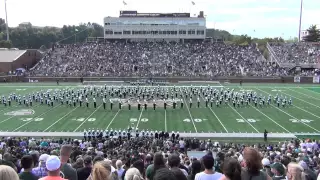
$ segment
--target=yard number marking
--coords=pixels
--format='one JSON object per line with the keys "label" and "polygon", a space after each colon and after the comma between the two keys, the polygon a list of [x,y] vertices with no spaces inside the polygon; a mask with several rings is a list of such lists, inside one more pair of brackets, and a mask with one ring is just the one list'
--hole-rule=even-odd
{"label": "yard number marking", "polygon": [[[130,118],[129,121],[132,122],[137,122],[138,120],[138,118]],[[139,121],[143,122],[147,122],[150,120],[146,118],[141,118],[141,120]]]}
{"label": "yard number marking", "polygon": [[[260,121],[255,119],[250,118],[245,120],[247,120],[247,121],[251,123],[256,123],[254,122]],[[243,119],[237,119],[235,120],[239,123],[244,123],[247,122]]]}
{"label": "yard number marking", "polygon": [[[195,122],[199,122],[197,123],[208,120],[206,119],[195,118],[194,121]],[[187,118],[182,121],[186,122],[191,122],[191,119]]]}
{"label": "yard number marking", "polygon": [[304,119],[298,120],[300,119],[289,119],[289,121],[291,121],[293,123],[309,123],[313,121],[313,120]]}
{"label": "yard number marking", "polygon": [[21,118],[21,120],[26,122],[27,121],[33,121],[31,120],[36,121],[41,121],[45,118]]}
{"label": "yard number marking", "polygon": [[[72,120],[80,122],[82,122],[87,118],[76,118],[72,119]],[[96,118],[89,118],[87,121],[91,122],[96,121]]]}

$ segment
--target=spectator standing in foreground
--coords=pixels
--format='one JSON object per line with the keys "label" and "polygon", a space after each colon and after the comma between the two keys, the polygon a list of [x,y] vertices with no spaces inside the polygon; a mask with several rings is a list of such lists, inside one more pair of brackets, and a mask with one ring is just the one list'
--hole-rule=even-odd
{"label": "spectator standing in foreground", "polygon": [[263,158],[262,161],[263,168],[262,171],[266,173],[271,177],[273,177],[273,174],[270,167],[270,160],[266,158]]}
{"label": "spectator standing in foreground", "polygon": [[21,162],[21,167],[25,170],[19,174],[19,178],[23,180],[37,180],[40,178],[36,176],[32,173],[33,164],[34,165],[32,156],[28,155],[26,155],[22,157]]}
{"label": "spectator standing in foreground", "polygon": [[39,158],[39,166],[34,168],[33,168],[32,172],[37,176],[40,178],[47,176],[46,161],[48,159],[49,155],[47,154],[42,154]]}
{"label": "spectator standing in foreground", "polygon": [[219,180],[241,180],[241,166],[237,160],[233,158],[228,158],[224,161],[222,169],[224,176]]}
{"label": "spectator standing in foreground", "polygon": [[89,177],[92,170],[92,158],[90,156],[86,156],[83,161],[84,163],[84,167],[79,169],[77,169],[77,174],[78,180],[85,180]]}
{"label": "spectator standing in foreground", "polygon": [[168,159],[168,165],[169,165],[171,169],[169,169],[173,172],[177,179],[182,180],[187,180],[188,172],[187,174],[186,170],[182,169],[179,168],[180,163],[180,159],[178,155],[174,154],[172,155],[170,155]]}
{"label": "spectator standing in foreground", "polygon": [[280,163],[276,162],[278,163],[275,163],[271,165],[271,169],[274,174],[275,175],[271,178],[274,180],[280,180],[285,179],[285,170],[284,166]]}
{"label": "spectator standing in foreground", "polygon": [[201,162],[197,160],[194,160],[192,163],[191,168],[191,172],[189,176],[188,175],[188,180],[194,180],[195,178],[195,176],[196,174],[201,172]]}
{"label": "spectator standing in foreground", "polygon": [[4,159],[0,160],[0,165],[6,165],[12,167],[16,172],[17,170],[17,168],[12,161],[11,154],[7,153],[6,152],[3,156],[3,158]]}
{"label": "spectator standing in foreground", "polygon": [[48,176],[42,178],[39,180],[66,180],[60,177],[60,171],[61,163],[60,159],[56,156],[53,155],[49,157],[48,158],[46,162],[46,167],[48,171]]}
{"label": "spectator standing in foreground", "polygon": [[140,175],[140,171],[136,168],[132,168],[128,169],[128,170],[125,175],[125,180],[144,180],[141,174]]}
{"label": "spectator standing in foreground", "polygon": [[0,165],[0,180],[19,180],[19,177],[15,170],[11,167],[6,165]]}
{"label": "spectator standing in foreground", "polygon": [[202,158],[202,162],[205,169],[204,171],[197,174],[196,173],[195,180],[216,180],[220,179],[223,175],[221,173],[217,172],[213,169],[214,165],[214,158],[210,155],[206,155]]}
{"label": "spectator standing in foreground", "polygon": [[120,180],[124,172],[124,169],[122,167],[122,161],[121,160],[117,160],[116,163],[116,168],[119,179]]}
{"label": "spectator standing in foreground", "polygon": [[110,164],[104,161],[99,161],[94,164],[92,172],[88,179],[89,180],[112,180],[112,177],[111,168]]}
{"label": "spectator standing in foreground", "polygon": [[154,175],[154,180],[179,180],[175,178],[177,177],[173,174],[173,172],[168,169],[169,168],[164,167],[159,169],[156,172],[155,177]]}
{"label": "spectator standing in foreground", "polygon": [[288,164],[288,167],[286,179],[289,180],[305,180],[306,178],[302,167],[296,163],[291,162],[291,163]]}
{"label": "spectator standing in foreground", "polygon": [[163,156],[160,152],[156,152],[158,153],[155,153],[154,157],[153,164],[149,165],[146,170],[146,176],[148,180],[153,180],[154,176],[156,171],[161,168],[165,168],[166,166],[165,167],[165,162]]}
{"label": "spectator standing in foreground", "polygon": [[68,161],[70,157],[72,150],[72,146],[70,145],[63,145],[60,151],[61,165],[61,170],[64,175],[64,178],[71,180],[77,180],[77,172],[69,163],[68,165]]}
{"label": "spectator standing in foreground", "polygon": [[268,176],[265,172],[260,171],[262,168],[261,157],[259,153],[256,149],[252,148],[245,148],[244,151],[243,155],[244,159],[245,167],[242,171],[241,175],[241,179],[244,180],[272,180],[272,178]]}

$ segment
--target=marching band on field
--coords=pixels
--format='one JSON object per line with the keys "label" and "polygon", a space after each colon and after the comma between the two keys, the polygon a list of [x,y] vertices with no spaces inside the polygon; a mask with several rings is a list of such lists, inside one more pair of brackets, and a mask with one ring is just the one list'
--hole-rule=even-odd
{"label": "marching band on field", "polygon": [[[138,110],[147,110],[149,104],[152,104],[152,109],[156,110],[157,106],[163,104],[163,108],[166,109],[170,106],[174,109],[178,108],[178,103],[180,103],[180,108],[184,108],[184,103],[186,103],[189,97],[189,103],[188,108],[192,108],[194,96],[196,97],[196,107],[200,108],[202,100],[204,101],[204,106],[212,108],[215,104],[216,107],[228,106],[239,107],[246,107],[251,105],[257,107],[263,107],[272,104],[272,98],[270,94],[266,97],[261,94],[259,95],[255,91],[238,92],[233,89],[225,88],[216,89],[216,88],[209,86],[193,87],[192,85],[188,87],[177,87],[155,86],[149,87],[129,86],[123,86],[117,87],[104,85],[99,87],[95,86],[88,86],[77,89],[70,88],[50,90],[45,91],[43,90],[24,95],[16,95],[15,93],[11,93],[8,97],[2,95],[0,103],[6,106],[12,106],[12,101],[16,101],[18,105],[32,106],[34,101],[43,104],[53,107],[55,103],[60,103],[71,107],[82,106],[82,101],[85,99],[86,107],[90,109],[90,99],[92,99],[93,104],[93,108],[97,108],[97,98],[102,99],[102,104],[104,109],[107,109],[107,99],[109,99],[111,111],[114,107],[114,103],[118,103],[118,108],[122,109],[125,104],[130,111],[133,105],[137,107]],[[277,105],[277,107],[286,107],[292,105],[292,99],[285,96],[276,94],[273,98],[273,103]]]}

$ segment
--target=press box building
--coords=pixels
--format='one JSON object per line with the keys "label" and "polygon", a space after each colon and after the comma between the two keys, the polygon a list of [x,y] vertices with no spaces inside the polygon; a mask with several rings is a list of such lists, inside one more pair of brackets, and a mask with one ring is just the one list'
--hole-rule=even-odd
{"label": "press box building", "polygon": [[117,39],[124,39],[136,41],[164,41],[162,40],[171,41],[199,40],[205,39],[206,35],[206,20],[202,10],[197,17],[191,17],[189,13],[139,13],[136,11],[120,11],[119,17],[104,17],[104,38],[108,40]]}

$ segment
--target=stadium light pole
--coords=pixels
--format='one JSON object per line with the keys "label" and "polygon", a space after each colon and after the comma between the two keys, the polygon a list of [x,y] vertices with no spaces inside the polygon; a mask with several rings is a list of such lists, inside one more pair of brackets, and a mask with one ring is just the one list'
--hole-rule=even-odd
{"label": "stadium light pole", "polygon": [[6,1],[8,0],[4,0],[5,2],[5,9],[6,23],[6,27],[7,41],[9,41],[10,40],[9,35],[8,21],[7,14],[7,10]]}
{"label": "stadium light pole", "polygon": [[299,26],[299,40],[298,40],[300,43],[301,39],[301,29],[302,15],[303,4],[303,0],[301,0],[300,9],[300,13]]}

